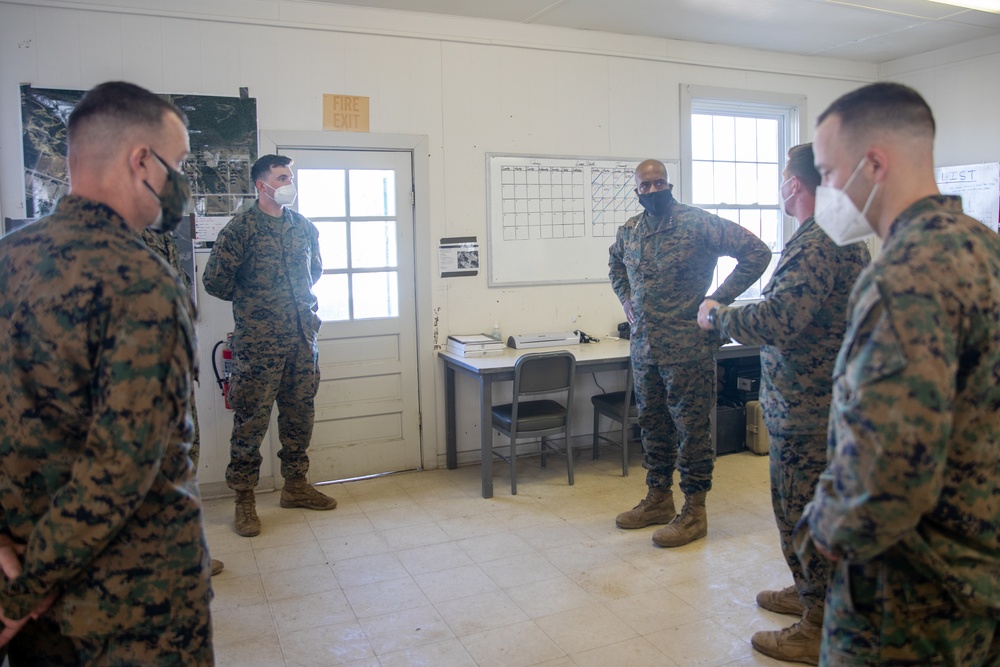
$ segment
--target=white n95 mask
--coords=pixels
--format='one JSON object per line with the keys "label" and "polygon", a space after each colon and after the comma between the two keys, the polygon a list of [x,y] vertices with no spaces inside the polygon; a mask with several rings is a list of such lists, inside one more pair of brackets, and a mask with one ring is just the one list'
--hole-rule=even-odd
{"label": "white n95 mask", "polygon": [[276,203],[282,206],[291,206],[295,202],[297,194],[296,187],[292,184],[287,184],[274,190],[273,198]]}
{"label": "white n95 mask", "polygon": [[816,191],[815,221],[838,246],[846,246],[862,240],[875,232],[866,217],[869,208],[878,189],[878,183],[874,185],[862,211],[859,211],[845,191],[851,184],[867,159],[863,158],[842,189],[819,185]]}

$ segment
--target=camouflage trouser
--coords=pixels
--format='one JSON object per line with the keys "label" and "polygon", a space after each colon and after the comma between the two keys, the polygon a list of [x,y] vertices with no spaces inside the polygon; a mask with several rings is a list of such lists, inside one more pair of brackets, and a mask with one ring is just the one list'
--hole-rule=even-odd
{"label": "camouflage trouser", "polygon": [[807,610],[816,607],[823,608],[830,572],[830,562],[818,555],[803,567],[793,546],[793,531],[806,505],[814,496],[819,477],[826,465],[827,434],[792,434],[770,433],[770,475],[772,504],[779,533],[781,548],[792,574],[797,589]]}
{"label": "camouflage trouser", "polygon": [[921,575],[899,554],[891,550],[886,554],[862,563],[841,563],[833,566],[832,580],[826,604],[820,665],[833,667],[954,665],[964,667],[995,666],[1000,664],[1000,638],[997,633],[997,616],[988,612],[975,613],[960,608],[940,584]]}
{"label": "camouflage trouser", "polygon": [[671,489],[675,467],[680,473],[680,488],[687,495],[710,490],[715,456],[711,441],[710,418],[716,396],[715,362],[712,358],[671,365],[655,365],[633,358],[634,388],[644,451],[643,467],[647,469],[647,487],[663,490]]}
{"label": "camouflage trouser", "polygon": [[70,637],[61,633],[58,625],[46,617],[28,623],[9,645],[9,667],[212,667],[214,663],[211,620],[207,613],[202,616],[195,616],[144,632],[123,632],[108,636]]}
{"label": "camouflage trouser", "polygon": [[278,454],[281,464],[281,476],[287,478],[305,476],[309,466],[307,451],[312,435],[314,419],[314,400],[319,384],[318,351],[310,344],[301,341],[285,355],[250,354],[245,357],[234,354],[234,371],[231,379],[229,399],[234,411],[234,422],[231,440],[230,462],[225,473],[228,486],[235,490],[252,490],[258,483],[261,460],[260,445],[268,427],[273,403],[277,400],[278,412],[278,431],[281,448]]}

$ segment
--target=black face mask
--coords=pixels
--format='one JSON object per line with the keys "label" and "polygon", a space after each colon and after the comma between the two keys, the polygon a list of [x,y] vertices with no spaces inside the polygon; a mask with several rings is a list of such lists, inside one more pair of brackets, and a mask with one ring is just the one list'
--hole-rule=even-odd
{"label": "black face mask", "polygon": [[666,215],[669,210],[673,200],[672,191],[668,189],[638,195],[638,199],[648,215],[652,217],[662,217]]}
{"label": "black face mask", "polygon": [[190,186],[187,177],[168,166],[160,156],[151,150],[153,154],[167,172],[167,178],[162,194],[157,194],[147,181],[143,181],[146,186],[160,202],[161,211],[158,217],[149,228],[154,231],[162,233],[168,233],[176,229],[188,212],[191,198]]}

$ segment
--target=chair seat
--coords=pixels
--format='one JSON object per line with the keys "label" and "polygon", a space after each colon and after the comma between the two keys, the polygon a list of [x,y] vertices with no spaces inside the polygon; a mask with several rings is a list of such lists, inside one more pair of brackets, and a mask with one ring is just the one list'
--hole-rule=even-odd
{"label": "chair seat", "polygon": [[[563,405],[553,400],[519,401],[518,410],[517,430],[526,432],[560,428],[564,426],[567,412]],[[493,407],[492,413],[494,424],[501,426],[507,431],[511,431],[511,423],[512,403]]]}
{"label": "chair seat", "polygon": [[[625,399],[625,391],[618,391],[591,396],[591,402],[595,408],[606,414],[617,416],[621,416]],[[634,400],[630,401],[629,418],[634,419],[638,417],[638,410]]]}

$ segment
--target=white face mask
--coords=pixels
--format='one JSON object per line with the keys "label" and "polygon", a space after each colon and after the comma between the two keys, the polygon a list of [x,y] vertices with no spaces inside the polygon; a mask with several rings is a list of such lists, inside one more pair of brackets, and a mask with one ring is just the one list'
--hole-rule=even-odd
{"label": "white face mask", "polygon": [[[295,186],[291,183],[272,190],[274,190],[272,197],[276,204],[283,206],[291,206],[295,202],[297,194]],[[272,187],[270,186],[265,183],[266,187]]]}
{"label": "white face mask", "polygon": [[796,192],[793,191],[788,197],[783,197],[782,192],[784,186],[792,181],[791,177],[779,184],[779,190],[778,192],[781,203],[781,208],[782,212],[788,215],[792,215],[786,211],[786,207],[787,203],[791,198],[795,196]]}
{"label": "white face mask", "polygon": [[862,240],[875,232],[866,217],[869,208],[878,189],[878,183],[874,185],[862,211],[859,211],[846,192],[867,159],[863,158],[842,189],[822,185],[817,187],[816,195],[815,218],[816,222],[831,239],[839,246],[845,246]]}

